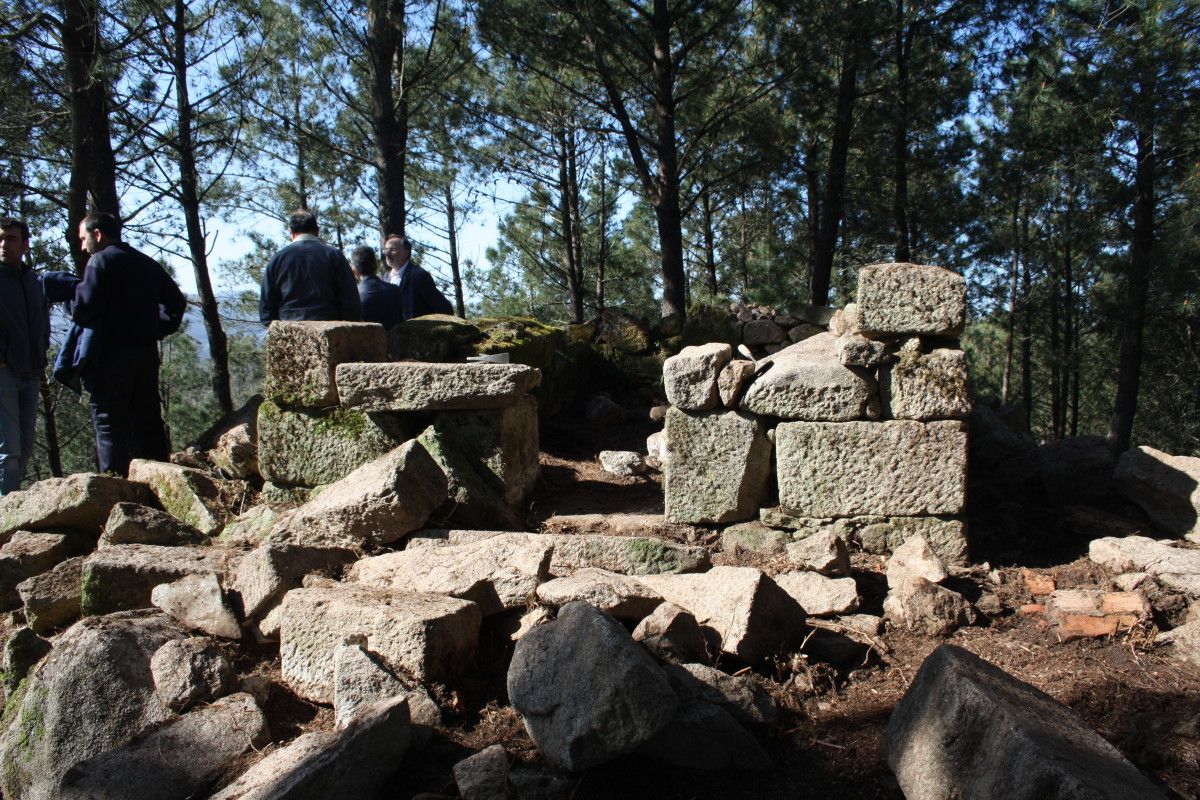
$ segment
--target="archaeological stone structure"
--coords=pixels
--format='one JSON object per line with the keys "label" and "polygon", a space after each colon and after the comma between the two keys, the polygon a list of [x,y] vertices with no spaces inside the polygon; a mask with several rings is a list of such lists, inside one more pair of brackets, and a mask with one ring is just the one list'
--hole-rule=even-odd
{"label": "archaeological stone structure", "polygon": [[665,418],[665,512],[670,521],[703,524],[726,524],[759,518],[769,526],[793,531],[797,539],[826,528],[874,553],[889,554],[913,534],[922,534],[941,558],[954,565],[967,562],[965,521],[967,449],[966,419],[972,410],[965,357],[957,342],[965,323],[965,282],[962,276],[940,267],[909,264],[875,264],[860,269],[858,300],[833,314],[825,331],[810,324],[797,329],[798,342],[767,342],[768,355],[754,360],[750,350],[719,343],[688,347],[664,362],[663,381],[670,407]]}

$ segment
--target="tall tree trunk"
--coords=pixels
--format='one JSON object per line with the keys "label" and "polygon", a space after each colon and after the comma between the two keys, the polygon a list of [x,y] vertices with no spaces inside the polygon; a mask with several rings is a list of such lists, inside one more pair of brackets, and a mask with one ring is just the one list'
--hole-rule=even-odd
{"label": "tall tree trunk", "polygon": [[[403,4],[394,0],[367,0],[367,43],[370,74],[372,112],[371,116],[378,201],[378,214],[382,238],[391,235],[405,235],[405,206],[403,154],[407,132],[399,126],[393,78],[393,70],[402,46]],[[392,18],[398,6],[400,16],[399,20]]]}
{"label": "tall tree trunk", "polygon": [[596,270],[596,299],[597,313],[603,312],[605,303],[605,287],[609,249],[609,203],[607,193],[607,159],[606,149],[603,142],[600,147],[600,167],[597,185],[600,201],[600,208],[598,224],[598,242]]}
{"label": "tall tree trunk", "polygon": [[455,308],[457,316],[465,318],[465,309],[463,285],[459,260],[457,233],[456,208],[454,198],[454,173],[451,167],[449,157],[443,154],[443,163],[445,176],[444,187],[444,196],[447,220],[447,231],[449,250],[449,261],[455,296]]}
{"label": "tall tree trunk", "polygon": [[97,0],[62,0],[62,17],[61,34],[64,62],[68,80],[71,127],[71,168],[67,196],[67,241],[78,274],[82,274],[88,255],[81,248],[77,233],[79,224],[90,208],[119,216],[120,211],[116,183],[116,164],[111,142],[108,114],[107,82],[98,67],[101,57],[99,25],[99,5]]}
{"label": "tall tree trunk", "polygon": [[172,21],[174,38],[174,73],[178,128],[176,144],[180,171],[180,190],[179,199],[184,213],[187,238],[212,360],[212,388],[222,415],[232,414],[233,407],[226,335],[221,324],[218,303],[214,293],[207,263],[206,241],[201,220],[199,191],[193,130],[194,118],[188,86],[187,33],[188,24],[185,0],[174,0],[175,17]]}
{"label": "tall tree trunk", "polygon": [[579,289],[572,305],[573,322],[583,322],[584,317],[585,271],[583,248],[583,228],[581,210],[581,196],[578,172],[578,145],[576,124],[573,118],[566,130],[566,169],[568,209],[568,222],[571,232],[570,245],[573,250],[572,263],[575,274],[574,280]]}
{"label": "tall tree trunk", "polygon": [[302,102],[297,62],[293,60],[291,65],[293,80],[293,130],[295,134],[296,154],[295,176],[297,185],[297,202],[298,208],[309,209],[307,156],[305,140],[301,122]]}
{"label": "tall tree trunk", "polygon": [[893,141],[894,175],[894,201],[893,205],[896,236],[894,258],[896,262],[907,262],[911,261],[908,210],[908,173],[909,61],[912,43],[912,34],[907,25],[904,0],[896,0],[896,11],[895,52],[897,73],[897,86]]}
{"label": "tall tree trunk", "polygon": [[1021,250],[1024,255],[1021,276],[1021,359],[1022,405],[1025,424],[1027,429],[1031,429],[1033,408],[1032,351],[1031,263],[1029,245],[1029,217],[1027,213],[1022,220],[1021,241]]}
{"label": "tall tree trunk", "polygon": [[686,278],[683,257],[682,221],[676,129],[675,72],[671,43],[672,16],[668,0],[654,0],[652,17],[653,43],[654,104],[657,123],[656,147],[658,158],[657,178],[658,194],[654,207],[658,227],[663,278],[662,316],[676,314],[686,316]]}
{"label": "tall tree trunk", "polygon": [[707,285],[710,296],[715,298],[719,291],[717,279],[715,257],[714,211],[710,192],[706,189],[701,196],[703,220],[704,254]]}
{"label": "tall tree trunk", "polygon": [[47,461],[52,477],[63,477],[63,471],[57,426],[56,409],[53,393],[46,376],[42,374],[39,385],[39,391],[42,408],[42,415],[46,438]]}
{"label": "tall tree trunk", "polygon": [[857,95],[857,78],[863,34],[858,12],[859,4],[857,0],[851,3],[846,15],[847,22],[840,71],[833,132],[830,147],[829,161],[821,208],[821,217],[814,254],[810,293],[810,303],[817,306],[827,306],[839,228],[844,212],[846,173],[850,139],[853,122],[853,108]]}
{"label": "tall tree trunk", "polygon": [[1156,200],[1154,185],[1156,177],[1155,134],[1153,124],[1147,121],[1138,131],[1136,138],[1136,162],[1134,180],[1133,226],[1125,296],[1117,387],[1113,413],[1107,438],[1113,453],[1119,455],[1129,448],[1139,392],[1143,334],[1153,253]]}
{"label": "tall tree trunk", "polygon": [[1013,252],[1009,292],[1009,310],[1006,323],[1006,356],[1001,387],[1001,403],[1005,404],[1009,401],[1013,369],[1015,333],[1018,310],[1018,293],[1021,259],[1021,245],[1018,221],[1020,210],[1020,198],[1014,202],[1011,220]]}
{"label": "tall tree trunk", "polygon": [[1062,405],[1063,369],[1062,358],[1062,341],[1060,320],[1061,312],[1061,293],[1059,269],[1058,265],[1059,257],[1053,250],[1054,246],[1052,241],[1047,258],[1049,266],[1050,295],[1048,304],[1050,389],[1051,419],[1051,437],[1055,440],[1061,439],[1063,435],[1064,409]]}
{"label": "tall tree trunk", "polygon": [[556,147],[555,155],[558,163],[558,189],[559,207],[558,211],[560,234],[563,241],[562,262],[568,290],[567,304],[570,309],[571,322],[576,323],[582,322],[582,298],[583,288],[580,278],[580,272],[576,261],[575,230],[572,221],[571,185],[569,173],[569,143],[565,124],[560,124],[555,131]]}

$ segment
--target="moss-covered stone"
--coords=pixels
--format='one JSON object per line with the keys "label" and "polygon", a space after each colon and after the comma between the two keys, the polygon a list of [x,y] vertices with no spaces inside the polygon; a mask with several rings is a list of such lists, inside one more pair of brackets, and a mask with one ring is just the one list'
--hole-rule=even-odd
{"label": "moss-covered stone", "polygon": [[296,486],[314,486],[335,482],[362,465],[376,459],[413,436],[419,428],[413,418],[397,414],[371,414],[348,410],[306,411],[285,409],[265,400],[259,408],[258,429],[258,445],[260,470],[264,478],[272,483]]}
{"label": "moss-covered stone", "polygon": [[649,322],[635,315],[619,309],[605,309],[599,319],[599,336],[606,343],[620,352],[630,354],[644,354],[651,349],[653,342]]}
{"label": "moss-covered stone", "polygon": [[135,458],[129,466],[129,479],[147,484],[165,510],[180,521],[192,526],[205,535],[216,535],[231,515],[221,496],[217,483],[205,473],[196,469],[175,464]]}
{"label": "moss-covered stone", "polygon": [[731,318],[727,310],[712,306],[697,306],[690,309],[678,343],[681,350],[683,346],[697,345],[712,342],[723,342],[735,346],[740,343],[740,329],[735,319]]}
{"label": "moss-covered stone", "polygon": [[280,406],[303,408],[322,408],[336,405],[338,401],[334,372],[337,365],[344,362],[378,362],[387,358],[387,337],[381,326],[375,323],[286,321],[276,320],[269,328],[265,350],[264,395]]}
{"label": "moss-covered stone", "polygon": [[512,317],[508,318],[486,318],[475,321],[484,337],[473,346],[476,354],[508,353],[512,362],[526,364],[548,372],[554,359],[555,353],[565,342],[565,331],[530,318]]}
{"label": "moss-covered stone", "polygon": [[433,428],[445,445],[461,455],[476,469],[487,484],[499,490],[506,506],[519,517],[539,477],[538,448],[537,402],[528,395],[512,406],[501,409],[474,411],[440,412],[435,418]]}
{"label": "moss-covered stone", "polygon": [[408,320],[394,327],[388,334],[387,344],[389,357],[394,360],[412,360],[430,362],[446,362],[460,360],[472,352],[472,346],[485,336],[478,326],[453,315],[433,314]]}
{"label": "moss-covered stone", "polygon": [[477,461],[471,459],[432,426],[417,438],[446,476],[448,497],[444,505],[434,512],[433,520],[439,525],[472,529],[515,529],[519,527],[517,516],[505,501],[503,484]]}

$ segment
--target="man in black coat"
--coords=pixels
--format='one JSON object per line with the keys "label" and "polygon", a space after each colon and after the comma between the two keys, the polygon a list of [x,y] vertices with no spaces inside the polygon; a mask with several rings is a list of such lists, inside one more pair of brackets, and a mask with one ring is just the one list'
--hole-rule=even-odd
{"label": "man in black coat", "polygon": [[430,314],[454,314],[453,307],[436,285],[431,275],[411,260],[412,244],[407,238],[393,235],[388,237],[384,246],[384,254],[389,268],[386,277],[388,282],[399,286],[401,293],[401,315],[403,320]]}
{"label": "man in black coat", "polygon": [[364,321],[380,323],[387,331],[401,322],[401,303],[402,293],[398,286],[386,282],[377,276],[378,264],[374,249],[368,246],[362,245],[351,249],[350,260],[353,273],[360,279],[358,290],[361,302]]}
{"label": "man in black coat", "polygon": [[80,224],[78,232],[83,248],[91,255],[82,280],[76,288],[72,311],[75,324],[94,330],[99,343],[94,348],[91,362],[83,365],[83,384],[89,391],[100,471],[125,475],[132,457],[166,461],[171,449],[160,411],[158,341],[179,328],[186,309],[186,298],[160,263],[120,240],[120,222],[111,214],[92,212]]}
{"label": "man in black coat", "polygon": [[339,250],[318,239],[319,228],[316,215],[302,208],[289,215],[288,227],[292,242],[273,256],[264,271],[260,292],[260,320],[266,326],[273,320],[362,320],[362,311],[358,291],[348,263]]}

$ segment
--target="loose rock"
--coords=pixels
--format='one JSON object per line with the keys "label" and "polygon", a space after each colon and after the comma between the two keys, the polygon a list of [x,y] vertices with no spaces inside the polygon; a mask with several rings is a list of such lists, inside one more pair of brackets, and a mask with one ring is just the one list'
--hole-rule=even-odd
{"label": "loose rock", "polygon": [[215,641],[203,636],[169,641],[156,650],[150,662],[150,666],[156,693],[163,705],[176,711],[181,711],[201,703],[208,703],[233,691],[236,677],[231,664]]}

